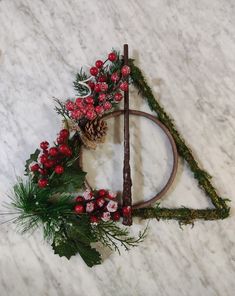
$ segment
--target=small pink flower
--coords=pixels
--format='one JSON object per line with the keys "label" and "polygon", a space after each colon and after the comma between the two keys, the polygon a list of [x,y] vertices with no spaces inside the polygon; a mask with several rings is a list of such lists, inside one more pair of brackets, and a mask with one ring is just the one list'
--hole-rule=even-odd
{"label": "small pink flower", "polygon": [[91,191],[88,189],[83,193],[83,196],[86,201],[87,200],[92,200],[93,199],[93,195]]}
{"label": "small pink flower", "polygon": [[118,207],[118,205],[117,201],[110,200],[107,205],[107,210],[110,212],[116,212]]}
{"label": "small pink flower", "polygon": [[110,220],[111,219],[111,215],[110,212],[103,212],[101,219],[106,222]]}
{"label": "small pink flower", "polygon": [[86,212],[90,213],[90,212],[94,211],[95,207],[95,204],[92,200],[90,203],[89,201],[86,205]]}

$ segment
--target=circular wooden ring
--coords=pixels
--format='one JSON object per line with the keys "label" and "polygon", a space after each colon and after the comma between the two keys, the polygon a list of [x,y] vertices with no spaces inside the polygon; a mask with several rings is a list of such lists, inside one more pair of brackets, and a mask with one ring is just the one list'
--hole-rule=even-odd
{"label": "circular wooden ring", "polygon": [[[170,132],[164,124],[162,123],[155,117],[154,116],[144,112],[136,110],[129,110],[129,115],[141,116],[149,119],[158,125],[163,131],[169,140],[171,145],[173,156],[173,165],[171,173],[169,178],[167,182],[160,192],[158,192],[155,196],[150,199],[146,201],[140,202],[137,203],[132,205],[133,210],[134,209],[141,208],[150,206],[155,202],[164,196],[169,189],[173,182],[175,178],[177,172],[178,162],[178,154],[176,145],[174,140]],[[102,115],[102,119],[107,119],[119,116],[124,114],[124,110],[117,110],[103,116]],[[86,186],[90,189],[92,188],[91,187],[86,179]]]}

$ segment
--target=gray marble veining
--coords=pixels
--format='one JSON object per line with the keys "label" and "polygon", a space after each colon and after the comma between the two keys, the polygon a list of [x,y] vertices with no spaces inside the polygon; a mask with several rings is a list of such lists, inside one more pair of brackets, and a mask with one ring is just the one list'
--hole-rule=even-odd
{"label": "gray marble veining", "polygon": [[[138,295],[183,296],[233,296],[235,289],[234,205],[235,193],[234,187],[235,167],[235,54],[235,9],[233,0],[166,1],[162,0],[99,1],[53,0],[30,1],[24,0],[0,0],[0,7],[0,159],[0,182],[1,202],[7,201],[16,176],[23,174],[24,162],[42,139],[53,140],[60,125],[60,119],[54,111],[52,96],[63,98],[74,95],[72,83],[75,73],[82,66],[91,63],[107,54],[111,48],[121,48],[123,43],[129,43],[131,54],[144,71],[149,82],[162,104],[173,117],[176,125],[206,169],[214,176],[213,180],[222,196],[231,199],[231,217],[223,221],[208,222],[198,221],[192,230],[190,226],[181,230],[176,222],[150,222],[148,237],[140,246],[119,256],[113,253],[105,259],[103,265],[88,269],[78,255],[69,261],[54,255],[49,245],[43,242],[40,231],[29,237],[16,234],[12,225],[4,224],[0,228],[0,296],[22,296],[112,295],[123,296]],[[148,198],[163,185],[171,169],[172,158],[167,139],[154,124],[142,118],[132,117],[132,163],[135,199]],[[110,119],[110,132],[106,142],[94,152],[86,151],[84,155],[84,164],[89,173],[90,182],[95,186],[106,186],[115,190],[119,190],[121,185],[122,129]],[[172,189],[161,202],[165,207],[187,206],[203,208],[211,205],[197,187],[187,167],[181,162],[177,177]],[[132,89],[131,96],[131,108],[150,112],[146,103]],[[143,228],[146,222],[137,221],[131,230],[136,233]]]}

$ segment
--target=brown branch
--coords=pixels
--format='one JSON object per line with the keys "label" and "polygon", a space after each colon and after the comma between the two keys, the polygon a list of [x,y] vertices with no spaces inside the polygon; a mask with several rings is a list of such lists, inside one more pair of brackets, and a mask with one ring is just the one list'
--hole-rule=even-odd
{"label": "brown branch", "polygon": [[[130,140],[129,127],[129,88],[128,90],[124,92],[124,155],[123,176],[123,207],[130,207],[130,211],[129,212],[125,214],[123,212],[123,224],[126,225],[131,225],[132,223],[132,217],[131,208],[132,204],[131,191],[132,182],[131,179],[130,158],[130,143],[129,138]],[[128,45],[124,43],[124,65],[128,65]],[[127,78],[127,82],[129,80],[128,76]]]}

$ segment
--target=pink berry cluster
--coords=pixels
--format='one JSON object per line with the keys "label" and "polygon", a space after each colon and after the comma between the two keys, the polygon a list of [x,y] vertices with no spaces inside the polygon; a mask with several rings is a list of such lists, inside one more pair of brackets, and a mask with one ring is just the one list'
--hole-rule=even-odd
{"label": "pink berry cluster", "polygon": [[103,189],[97,191],[93,191],[87,190],[83,193],[83,196],[78,196],[76,199],[76,204],[74,210],[77,215],[86,213],[89,215],[91,223],[99,223],[99,221],[108,221],[112,220],[115,221],[119,221],[120,217],[120,213],[118,207],[117,197],[116,193],[111,192]]}
{"label": "pink berry cluster", "polygon": [[49,148],[49,144],[46,140],[40,143],[41,152],[38,158],[38,161],[31,164],[30,167],[30,171],[34,173],[38,178],[38,185],[41,189],[45,187],[49,184],[48,177],[53,173],[60,175],[64,173],[64,167],[63,165],[66,160],[72,156],[72,151],[71,147],[69,147],[68,143],[69,135],[69,131],[66,129],[62,129],[59,133],[56,141],[55,146]]}
{"label": "pink berry cluster", "polygon": [[69,100],[65,103],[65,107],[69,115],[69,117],[76,121],[80,120],[84,118],[87,120],[93,120],[97,117],[101,115],[106,111],[110,110],[114,104],[118,103],[122,100],[123,96],[122,91],[127,91],[129,86],[128,83],[128,76],[130,73],[130,68],[126,65],[117,70],[111,72],[109,67],[105,67],[108,65],[105,63],[114,63],[118,60],[118,56],[115,52],[111,52],[106,60],[107,61],[97,60],[94,66],[90,68],[90,72],[92,79],[87,82],[87,84],[91,90],[91,95],[84,98],[76,98],[75,101]]}

